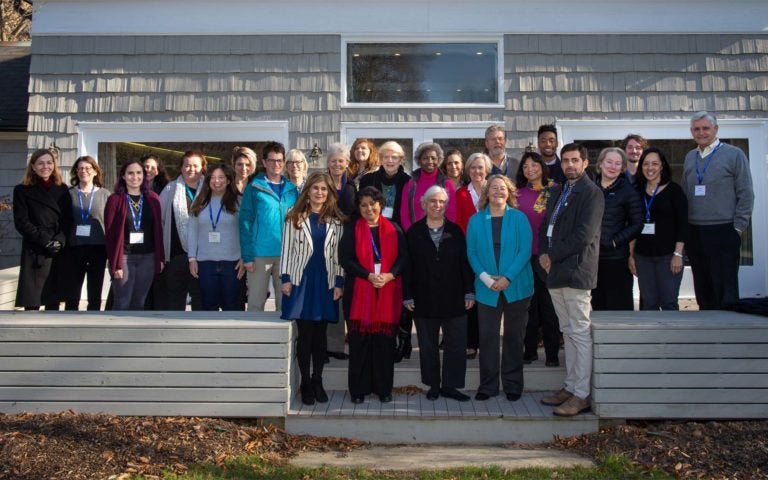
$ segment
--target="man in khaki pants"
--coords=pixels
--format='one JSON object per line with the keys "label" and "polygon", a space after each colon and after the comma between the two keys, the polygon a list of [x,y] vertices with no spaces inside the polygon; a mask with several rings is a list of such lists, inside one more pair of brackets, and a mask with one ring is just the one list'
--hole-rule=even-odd
{"label": "man in khaki pants", "polygon": [[556,406],[553,413],[560,416],[573,416],[590,409],[590,381],[592,366],[592,342],[590,334],[591,289],[596,288],[601,224],[604,208],[604,195],[585,173],[588,162],[586,147],[572,142],[561,149],[561,165],[567,181],[553,190],[548,201],[546,217],[539,233],[540,264],[547,273],[547,284],[564,338],[566,373],[565,386],[559,392],[542,398],[542,404]]}

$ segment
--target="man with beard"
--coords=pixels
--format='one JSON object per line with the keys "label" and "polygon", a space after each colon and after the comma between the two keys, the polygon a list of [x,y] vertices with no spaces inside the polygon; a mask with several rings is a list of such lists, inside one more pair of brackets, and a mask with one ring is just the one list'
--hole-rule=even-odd
{"label": "man with beard", "polygon": [[492,162],[492,168],[491,175],[501,174],[508,177],[514,183],[516,178],[519,160],[514,158],[508,157],[506,153],[506,135],[504,127],[500,125],[492,125],[486,129],[485,136],[485,141],[486,153],[490,158]]}
{"label": "man with beard", "polygon": [[627,168],[625,173],[629,182],[634,186],[636,182],[636,176],[640,157],[641,157],[645,149],[647,149],[649,145],[647,140],[639,134],[629,134],[621,141],[621,148],[625,151],[627,158]]}

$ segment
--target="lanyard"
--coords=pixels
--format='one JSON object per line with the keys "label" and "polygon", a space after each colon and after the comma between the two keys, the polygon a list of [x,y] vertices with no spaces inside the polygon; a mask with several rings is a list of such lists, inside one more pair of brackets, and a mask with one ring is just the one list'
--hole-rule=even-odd
{"label": "lanyard", "polygon": [[714,155],[722,144],[722,142],[708,155],[702,171],[700,171],[699,166],[699,162],[701,159],[701,153],[697,148],[697,155],[695,164],[695,168],[698,182],[699,185],[703,184],[704,176],[706,172],[710,162]]}
{"label": "lanyard", "polygon": [[96,187],[92,185],[91,196],[89,202],[87,212],[83,207],[83,195],[82,191],[78,185],[78,196],[80,208],[80,212],[82,224],[85,225],[89,222],[88,221],[92,207],[93,200],[95,196],[95,191]]}
{"label": "lanyard", "polygon": [[[557,218],[563,205],[565,204],[568,196],[573,187],[571,184],[567,183],[564,186],[550,221],[549,226],[549,232],[553,228],[557,220]],[[552,238],[551,233],[548,233],[548,237],[550,248],[552,243]]]}
{"label": "lanyard", "polygon": [[385,200],[385,206],[392,207],[394,206],[394,200],[396,187],[393,183],[387,190],[387,196]]}
{"label": "lanyard", "polygon": [[381,258],[380,253],[377,247],[373,237],[373,232],[371,229],[371,241],[373,249],[374,259],[374,263],[379,263],[381,262]]}
{"label": "lanyard", "polygon": [[645,205],[645,209],[646,213],[645,217],[646,219],[646,223],[651,223],[651,207],[654,201],[659,188],[659,184],[657,184],[652,193],[650,200],[646,200],[646,199],[644,194],[643,198]]}
{"label": "lanyard", "polygon": [[144,194],[140,195],[139,201],[138,216],[135,212],[131,202],[130,196],[126,194],[127,199],[129,208],[132,218],[133,228],[135,232],[141,231],[141,223],[143,208],[143,195]]}
{"label": "lanyard", "polygon": [[209,203],[209,214],[213,231],[215,232],[217,226],[219,222],[223,207],[223,201],[220,205],[216,218],[215,223],[214,220],[212,210],[212,205],[213,204]]}
{"label": "lanyard", "polygon": [[191,200],[189,201],[194,201],[196,192],[192,192],[194,191],[186,184],[185,183],[185,188],[187,197]]}

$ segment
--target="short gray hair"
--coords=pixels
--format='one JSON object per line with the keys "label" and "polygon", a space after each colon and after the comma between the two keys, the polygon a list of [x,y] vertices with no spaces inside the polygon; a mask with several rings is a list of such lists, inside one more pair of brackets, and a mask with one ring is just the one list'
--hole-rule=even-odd
{"label": "short gray hair", "polygon": [[705,111],[698,111],[691,117],[690,124],[693,127],[693,123],[702,119],[707,120],[714,128],[718,125],[716,116]]}
{"label": "short gray hair", "polygon": [[490,174],[492,170],[492,163],[489,157],[485,153],[479,152],[470,155],[467,160],[465,164],[465,175],[469,176],[470,167],[475,161],[480,160],[483,162],[487,174]]}
{"label": "short gray hair", "polygon": [[328,146],[328,149],[326,155],[326,165],[332,157],[339,155],[343,156],[347,162],[350,162],[350,152],[348,146],[342,143],[333,143]]}
{"label": "short gray hair", "polygon": [[442,148],[439,144],[432,142],[424,142],[418,146],[414,156],[417,163],[419,162],[421,157],[425,151],[433,151],[437,153],[438,159],[438,163],[442,163],[444,157],[444,153]]}
{"label": "short gray hair", "polygon": [[420,200],[420,204],[422,209],[426,210],[426,206],[429,199],[437,194],[441,194],[444,195],[446,202],[446,206],[449,201],[449,197],[447,191],[444,187],[438,185],[434,185],[429,188],[426,191],[422,196]]}

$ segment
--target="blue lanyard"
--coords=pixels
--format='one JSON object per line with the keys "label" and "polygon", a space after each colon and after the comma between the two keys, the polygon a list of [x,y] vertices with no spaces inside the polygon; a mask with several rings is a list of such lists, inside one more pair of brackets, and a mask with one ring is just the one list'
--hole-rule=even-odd
{"label": "blue lanyard", "polygon": [[703,184],[704,176],[706,172],[710,162],[714,155],[723,143],[721,142],[708,156],[702,171],[700,171],[699,166],[699,162],[701,159],[701,153],[697,148],[697,155],[695,164],[695,168],[698,182],[699,185]]}
{"label": "blue lanyard", "polygon": [[213,204],[209,203],[209,214],[213,231],[215,232],[217,226],[219,222],[223,207],[223,202],[222,202],[218,211],[215,222],[214,221],[212,210],[212,205]]}
{"label": "blue lanyard", "polygon": [[92,210],[92,205],[95,194],[95,186],[92,186],[91,195],[87,211],[83,207],[83,195],[82,191],[78,185],[78,195],[82,225],[87,225],[91,210]]}
{"label": "blue lanyard", "polygon": [[570,192],[573,188],[571,184],[566,183],[564,187],[555,209],[550,223],[554,225],[559,214],[560,210],[565,203],[566,205],[567,197],[569,196]]}
{"label": "blue lanyard", "polygon": [[133,228],[135,232],[141,231],[141,221],[143,209],[143,193],[139,199],[139,203],[138,216],[136,213],[131,203],[130,195],[126,195],[128,201],[128,205],[132,218]]}
{"label": "blue lanyard", "polygon": [[375,243],[373,236],[373,232],[371,229],[371,241],[373,249],[374,257],[374,263],[379,263],[381,262],[381,258],[380,253]]}
{"label": "blue lanyard", "polygon": [[185,183],[185,188],[187,197],[192,201],[194,201],[195,197],[195,193],[193,193],[192,189],[186,184]]}
{"label": "blue lanyard", "polygon": [[650,200],[646,200],[645,196],[644,194],[643,198],[645,205],[645,209],[646,213],[645,217],[646,219],[646,223],[650,223],[651,219],[651,207],[654,201],[659,188],[659,184],[657,184],[652,193]]}

